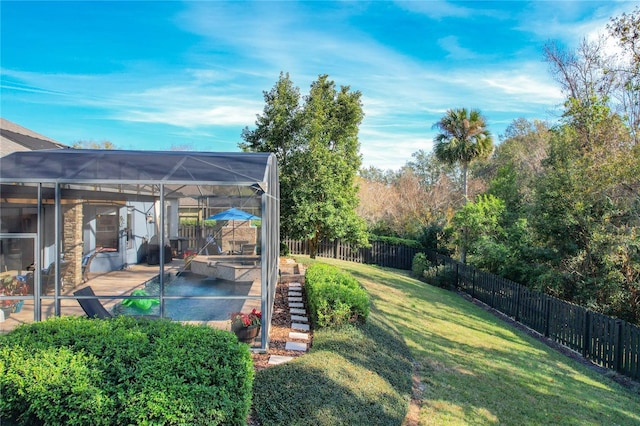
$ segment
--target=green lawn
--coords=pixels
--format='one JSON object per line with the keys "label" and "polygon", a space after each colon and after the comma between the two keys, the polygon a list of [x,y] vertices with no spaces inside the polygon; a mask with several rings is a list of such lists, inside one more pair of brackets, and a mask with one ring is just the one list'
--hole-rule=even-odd
{"label": "green lawn", "polygon": [[[418,413],[411,416],[421,425],[505,424],[510,425],[640,425],[640,393],[626,388],[551,349],[525,334],[508,326],[487,312],[451,292],[427,285],[410,277],[407,272],[325,259],[319,261],[336,265],[354,275],[369,292],[373,306],[370,322],[383,333],[365,331],[361,337],[355,330],[341,343],[338,332],[315,331],[314,345],[309,354],[281,366],[268,379],[283,383],[270,382],[269,389],[288,388],[295,379],[299,382],[289,397],[298,398],[308,422],[282,418],[271,422],[268,417],[261,418],[264,424],[400,424],[399,415],[371,416],[381,406],[393,405],[406,414],[408,394],[406,376],[414,365],[422,390]],[[331,406],[348,397],[352,405],[350,420],[340,419],[340,410],[331,411]],[[390,346],[386,351],[397,350],[397,363],[389,362],[390,353],[376,360],[376,346]],[[357,356],[358,346],[353,344],[352,339],[372,339]],[[258,374],[255,386],[260,389],[267,374]],[[323,411],[334,417],[328,422],[321,421]],[[335,398],[326,396],[326,386],[336,394]],[[323,395],[323,398],[305,399],[305,395]],[[349,369],[356,358],[358,370]],[[368,393],[360,388],[366,385],[372,388]],[[308,258],[300,257],[301,262],[309,262]],[[295,376],[286,373],[296,370]]]}

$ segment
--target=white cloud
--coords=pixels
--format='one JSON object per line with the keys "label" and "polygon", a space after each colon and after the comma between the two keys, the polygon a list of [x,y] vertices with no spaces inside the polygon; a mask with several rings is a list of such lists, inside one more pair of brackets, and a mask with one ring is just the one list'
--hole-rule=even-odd
{"label": "white cloud", "polygon": [[400,7],[411,12],[419,13],[434,19],[438,19],[450,17],[470,17],[477,13],[476,10],[462,6],[453,2],[441,0],[432,0],[430,1],[398,1],[394,2]]}
{"label": "white cloud", "polygon": [[460,46],[458,37],[454,36],[448,36],[438,40],[438,44],[444,51],[448,52],[447,57],[448,59],[463,60],[473,59],[479,56],[469,49]]}
{"label": "white cloud", "polygon": [[363,167],[373,166],[385,170],[397,170],[410,160],[413,153],[421,149],[430,151],[432,146],[432,138],[429,138],[426,133],[422,135],[410,132],[404,132],[400,129],[391,132],[373,127],[369,127],[363,124],[360,131],[361,152],[363,157]]}

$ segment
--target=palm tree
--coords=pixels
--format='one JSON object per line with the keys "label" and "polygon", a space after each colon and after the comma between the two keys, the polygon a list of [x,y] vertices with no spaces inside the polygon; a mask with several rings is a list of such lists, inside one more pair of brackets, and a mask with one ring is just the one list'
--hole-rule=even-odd
{"label": "palm tree", "polygon": [[469,164],[476,159],[486,158],[493,152],[493,139],[486,127],[486,120],[477,109],[468,112],[466,108],[458,109],[450,109],[434,126],[441,131],[435,138],[434,154],[438,160],[450,165],[460,164],[462,168],[465,203],[468,202],[467,173]]}

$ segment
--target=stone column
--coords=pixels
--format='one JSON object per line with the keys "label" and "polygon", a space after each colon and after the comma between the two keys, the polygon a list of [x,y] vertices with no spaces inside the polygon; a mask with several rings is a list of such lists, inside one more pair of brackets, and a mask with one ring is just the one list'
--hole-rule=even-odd
{"label": "stone column", "polygon": [[63,253],[64,259],[69,265],[63,279],[64,283],[66,287],[74,288],[82,283],[83,235],[83,203],[79,200],[75,200],[68,204],[63,205],[64,214],[63,219]]}

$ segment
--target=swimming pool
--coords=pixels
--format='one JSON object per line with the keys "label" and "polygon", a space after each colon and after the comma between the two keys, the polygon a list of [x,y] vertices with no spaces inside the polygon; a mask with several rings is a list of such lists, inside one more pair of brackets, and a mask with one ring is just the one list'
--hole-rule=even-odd
{"label": "swimming pool", "polygon": [[[176,275],[167,276],[164,283],[165,305],[165,317],[180,321],[227,321],[231,313],[241,311],[245,301],[244,299],[215,299],[211,297],[236,296],[243,297],[249,295],[253,282],[237,282],[207,277],[187,272]],[[142,311],[134,307],[125,306],[120,303],[114,307],[114,313],[129,315],[159,315],[159,305],[155,305],[149,311]],[[145,290],[151,296],[157,296],[159,292],[159,282],[157,278],[145,284]]]}

